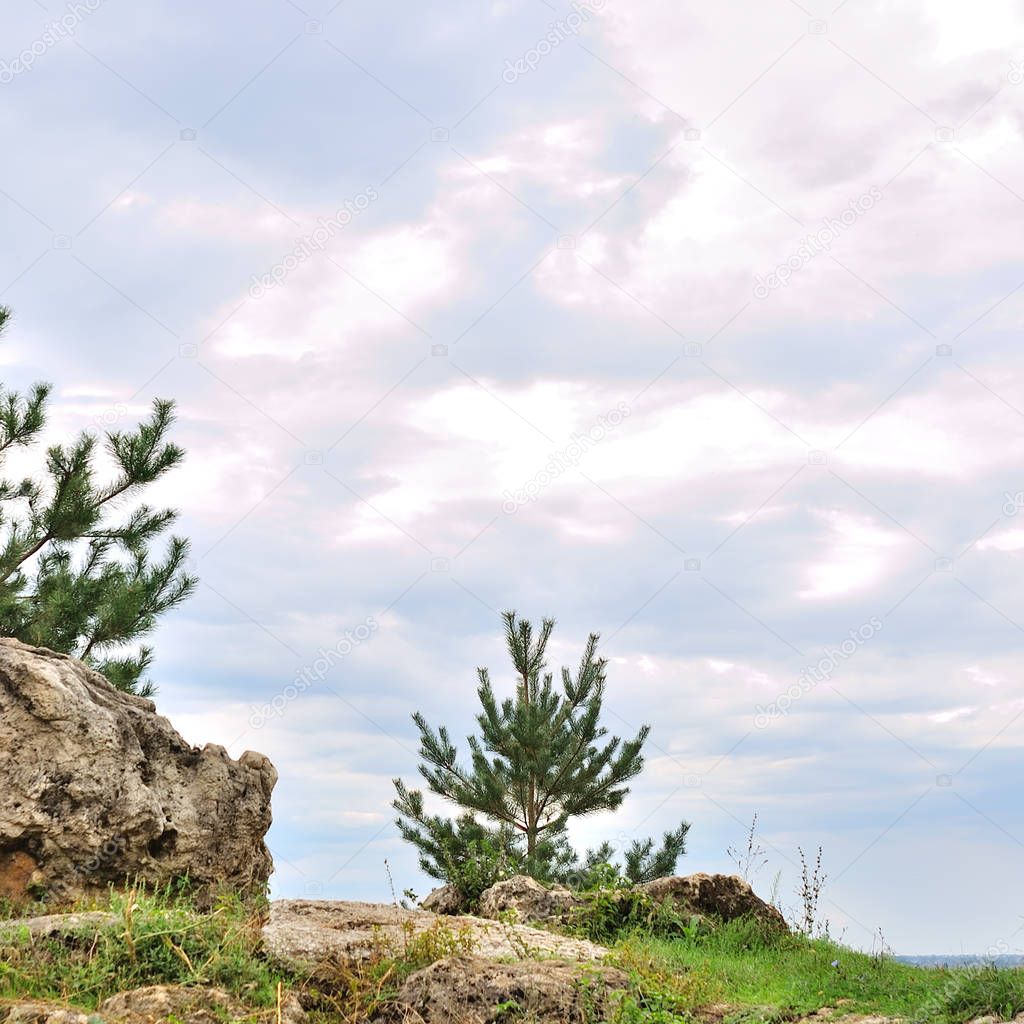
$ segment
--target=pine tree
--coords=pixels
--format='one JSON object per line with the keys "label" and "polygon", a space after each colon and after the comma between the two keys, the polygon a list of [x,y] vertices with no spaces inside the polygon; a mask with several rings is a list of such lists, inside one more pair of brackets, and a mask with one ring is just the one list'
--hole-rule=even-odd
{"label": "pine tree", "polygon": [[[396,779],[398,823],[402,835],[420,850],[420,865],[428,874],[451,881],[454,870],[484,850],[497,852],[537,878],[556,878],[580,872],[577,858],[567,843],[566,828],[569,819],[619,807],[629,790],[626,784],[643,769],[642,749],[650,729],[644,725],[633,739],[609,738],[600,721],[606,681],[606,660],[597,656],[598,634],[590,634],[575,675],[567,668],[561,669],[560,689],[546,668],[546,652],[555,621],[545,618],[536,636],[532,624],[507,611],[503,616],[506,645],[516,673],[515,695],[498,703],[487,668],[478,668],[479,736],[468,736],[470,762],[463,764],[445,726],[434,731],[420,712],[412,716],[420,734],[420,772],[432,792],[464,810],[454,822],[426,812],[423,795]],[[638,864],[651,854],[652,842],[637,853]],[[667,854],[655,866],[663,867]]]}
{"label": "pine tree", "polygon": [[677,829],[664,833],[661,846],[655,849],[654,839],[636,840],[625,852],[623,873],[631,883],[643,883],[672,874],[680,857],[685,853],[686,840],[690,827],[689,823],[683,822]]}
{"label": "pine tree", "polygon": [[678,861],[686,852],[686,839],[691,825],[683,821],[677,829],[664,833],[661,845],[656,850],[654,839],[634,840],[628,848],[623,851],[623,865],[615,864],[616,850],[610,842],[604,842],[596,849],[588,850],[576,875],[583,879],[582,888],[589,888],[625,882],[632,884],[640,884],[673,874]]}
{"label": "pine tree", "polygon": [[[158,617],[190,596],[198,581],[186,571],[189,542],[172,536],[163,557],[153,558],[150,548],[176,520],[177,512],[140,504],[117,515],[124,503],[183,461],[184,450],[165,439],[174,420],[173,403],[157,400],[150,418],[130,432],[110,431],[105,436],[105,455],[113,465],[113,478],[102,483],[96,466],[102,455],[96,436],[86,432],[67,445],[52,445],[47,451],[42,479],[0,480],[0,634],[82,658],[122,690],[151,696],[154,687],[142,678],[152,661],[152,650],[144,645],[134,652],[127,649],[154,629]],[[24,396],[0,388],[0,463],[15,449],[31,447],[45,427],[50,386],[38,383]],[[0,306],[0,334],[10,319],[10,311]]]}

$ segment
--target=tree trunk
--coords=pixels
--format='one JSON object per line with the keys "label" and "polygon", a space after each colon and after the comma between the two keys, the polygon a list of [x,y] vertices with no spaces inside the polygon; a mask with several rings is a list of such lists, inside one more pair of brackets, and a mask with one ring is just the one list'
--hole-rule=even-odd
{"label": "tree trunk", "polygon": [[533,858],[536,851],[537,837],[537,785],[535,777],[531,775],[528,796],[529,806],[527,810],[527,854],[531,870],[533,870]]}
{"label": "tree trunk", "polygon": [[[537,843],[537,779],[531,772],[528,793],[528,806],[526,810],[527,835],[527,857],[531,872],[535,870],[533,862]],[[523,679],[525,702],[528,707],[531,703],[530,681],[528,674],[524,672]]]}

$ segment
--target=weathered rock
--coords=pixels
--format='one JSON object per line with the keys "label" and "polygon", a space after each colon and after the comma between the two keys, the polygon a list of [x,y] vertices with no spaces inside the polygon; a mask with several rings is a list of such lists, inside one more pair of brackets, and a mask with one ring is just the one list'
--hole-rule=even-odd
{"label": "weathered rock", "polygon": [[187,874],[199,894],[220,886],[243,890],[262,890],[273,866],[263,838],[271,822],[270,797],[278,774],[263,755],[247,751],[237,762],[221,746],[191,747],[155,709],[152,701],[122,693],[78,660],[9,639],[0,639],[0,872],[0,896],[17,901],[41,894],[54,903],[64,903],[135,877],[158,884]]}
{"label": "weathered rock", "polygon": [[422,910],[441,915],[453,915],[462,913],[467,909],[458,890],[453,885],[445,885],[431,891],[419,904]]}
{"label": "weathered rock", "polygon": [[587,966],[557,961],[521,961],[514,963],[497,963],[478,957],[453,957],[441,960],[410,976],[403,985],[397,998],[398,1005],[410,1012],[411,1019],[429,1024],[489,1024],[493,1022],[522,1019],[547,1024],[606,1019],[611,1006],[613,993],[627,989],[629,977],[616,968],[593,965]]}
{"label": "weathered rock", "polygon": [[[180,1024],[221,1024],[225,1021],[277,1021],[277,1009],[253,1010],[223,990],[212,988],[191,988],[179,986],[156,985],[120,993],[105,1001],[99,1008],[98,1014],[106,1024],[159,1024],[170,1021]],[[281,1012],[281,1024],[303,1024],[307,1016],[294,994],[289,994],[282,999]]]}
{"label": "weathered rock", "polygon": [[97,1018],[79,1010],[36,1001],[19,1003],[0,1009],[0,1020],[5,1024],[96,1024]]}
{"label": "weathered rock", "polygon": [[[4,1024],[164,1024],[169,1021],[179,1024],[224,1024],[228,1022],[244,1022],[251,1024],[277,1024],[277,1008],[253,1009],[221,989],[157,985],[119,993],[107,1000],[94,1012],[42,1002],[26,1002],[0,1009],[0,1021]],[[304,1024],[307,1016],[295,996],[291,992],[282,998],[280,1024]]]}
{"label": "weathered rock", "polygon": [[482,893],[480,900],[479,912],[481,917],[497,919],[504,913],[514,911],[518,921],[525,923],[560,922],[567,919],[571,910],[579,902],[567,887],[557,885],[546,887],[529,876],[518,875],[497,883]]}
{"label": "weathered rock", "polygon": [[52,938],[85,932],[94,934],[103,929],[116,927],[121,919],[116,914],[96,911],[92,912],[47,915],[38,917],[6,920],[0,922],[0,943],[26,935],[32,939]]}
{"label": "weathered rock", "polygon": [[[823,1007],[811,1014],[797,1019],[796,1024],[823,1024],[823,1022],[835,1022],[835,1024],[907,1024],[903,1018],[881,1016],[877,1015],[853,1014],[846,1013],[838,1008],[845,1001],[837,1000],[836,1007]],[[778,1017],[778,1007],[765,1007],[762,1016],[766,1019],[774,1019]],[[736,1016],[736,1008],[732,1008],[731,1016]],[[975,1021],[968,1024],[976,1024]]]}
{"label": "weathered rock", "polygon": [[521,925],[507,925],[471,916],[444,916],[380,904],[325,901],[288,900],[274,902],[262,934],[266,952],[287,967],[298,970],[314,969],[325,963],[361,961],[382,954],[401,954],[410,940],[434,929],[440,946],[457,947],[450,950],[492,959],[548,956],[577,961],[597,961],[609,951],[593,943]]}
{"label": "weathered rock", "polygon": [[672,876],[658,879],[636,887],[658,902],[672,901],[680,912],[727,921],[742,917],[751,917],[773,928],[786,929],[787,925],[779,910],[758,897],[747,882],[737,875],[730,875],[697,873],[689,876]]}

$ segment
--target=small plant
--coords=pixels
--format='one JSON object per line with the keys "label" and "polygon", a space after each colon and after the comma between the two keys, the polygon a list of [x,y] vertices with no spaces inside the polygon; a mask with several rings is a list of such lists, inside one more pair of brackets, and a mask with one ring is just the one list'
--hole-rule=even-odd
{"label": "small plant", "polygon": [[492,1015],[496,1020],[507,1021],[513,1020],[520,1016],[523,1012],[523,1008],[517,1000],[506,1000],[495,1005],[492,1010]]}
{"label": "small plant", "polygon": [[773,877],[769,899],[770,904],[778,909],[782,912],[782,908],[780,904],[780,896],[782,873],[780,868]]}
{"label": "small plant", "polygon": [[742,878],[749,882],[753,876],[767,864],[766,850],[761,846],[757,836],[757,828],[758,816],[755,812],[747,832],[745,847],[737,848],[730,845],[727,849],[727,854],[736,865]]}
{"label": "small plant", "polygon": [[877,969],[881,969],[884,965],[886,960],[892,956],[893,951],[887,944],[881,927],[878,927],[872,936],[872,944],[871,955],[873,964]]}
{"label": "small plant", "polygon": [[488,838],[469,841],[467,845],[466,855],[457,861],[453,858],[448,861],[447,875],[448,883],[456,888],[465,904],[471,911],[477,909],[483,892],[494,885],[515,875],[521,870],[521,863],[503,844]]}
{"label": "small plant", "polygon": [[392,872],[388,861],[385,857],[384,862],[385,871],[392,900],[392,904],[396,909],[399,908],[399,902],[397,898]]}
{"label": "small plant", "polygon": [[506,938],[517,957],[524,960],[534,957],[538,951],[528,943],[521,931],[516,927],[519,923],[519,913],[514,907],[500,913],[498,919]]}
{"label": "small plant", "polygon": [[829,927],[827,920],[820,922],[818,918],[820,900],[827,877],[822,866],[822,849],[819,845],[813,867],[809,865],[802,847],[797,847],[801,868],[801,876],[797,894],[801,902],[797,927],[807,937],[821,936],[828,937]]}
{"label": "small plant", "polygon": [[588,861],[581,873],[577,890],[584,892],[627,888],[628,883],[618,866],[605,859],[594,864],[589,856]]}
{"label": "small plant", "polygon": [[418,931],[410,920],[403,925],[403,950],[391,950],[392,956],[400,956],[407,970],[416,970],[448,957],[471,955],[474,951],[476,942],[470,929],[464,927],[454,931],[442,921],[435,921],[429,928]]}
{"label": "small plant", "polygon": [[402,980],[397,961],[379,954],[367,960],[348,961],[328,958],[319,965],[315,976],[306,979],[303,987],[304,1005],[315,1011],[317,1019],[341,1021],[348,1024],[373,1018],[379,1011],[392,1003]]}

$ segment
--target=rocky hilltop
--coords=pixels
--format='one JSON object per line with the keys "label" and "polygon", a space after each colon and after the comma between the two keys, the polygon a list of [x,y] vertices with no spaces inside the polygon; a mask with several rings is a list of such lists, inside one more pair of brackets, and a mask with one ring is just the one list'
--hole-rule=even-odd
{"label": "rocky hilltop", "polygon": [[[289,900],[273,902],[259,936],[258,949],[288,979],[299,979],[312,989],[329,988],[341,979],[357,978],[383,959],[425,955],[426,965],[410,973],[372,1020],[426,1024],[499,1024],[512,1004],[536,1024],[603,1019],[631,989],[631,976],[608,960],[611,950],[593,942],[552,930],[557,915],[539,899],[543,886],[521,875],[484,892],[480,916],[436,913],[389,905],[339,901]],[[173,1019],[182,1024],[214,1024],[219,1021],[270,1021],[275,1015],[244,1005],[221,990],[152,984],[107,998],[91,1016],[78,1009],[28,1001],[0,1011],[2,1024],[146,1024]],[[41,917],[0,923],[0,950],[19,936],[43,949],[54,942],[69,949],[94,947],[122,933],[126,922],[116,914],[92,912]],[[753,907],[761,903],[740,878],[706,875],[674,879],[665,897],[686,910],[693,893],[707,888],[706,880],[730,897],[721,904],[723,915],[735,912],[738,900]],[[301,1024],[307,1014],[294,994],[280,1003],[282,1024]],[[550,927],[535,927],[522,920],[542,921]],[[713,916],[716,908],[705,900],[704,911]]]}
{"label": "rocky hilltop", "polygon": [[[0,1024],[302,1024],[310,1020],[376,1021],[380,1024],[481,1024],[680,1020],[781,1019],[817,1024],[894,1024],[893,1007],[925,1020],[969,1022],[968,1006],[983,1014],[974,1024],[991,1024],[1024,1010],[1024,974],[1018,990],[975,969],[958,988],[939,972],[921,971],[790,932],[779,910],[763,901],[741,877],[701,873],[582,893],[515,875],[486,889],[470,909],[454,888],[434,890],[419,909],[368,903],[297,900],[263,902],[272,863],[265,842],[277,772],[264,756],[248,751],[235,761],[220,746],[191,747],[148,700],[122,693],[78,660],[0,638],[0,907],[43,902],[49,910],[103,896],[75,912],[0,921]],[[777,1007],[724,1003],[740,950],[756,965],[795,974]],[[151,889],[188,876],[191,900]],[[107,893],[140,879],[150,884],[150,892]],[[731,934],[733,943],[715,966],[716,942]],[[220,890],[234,895],[211,904]]]}

